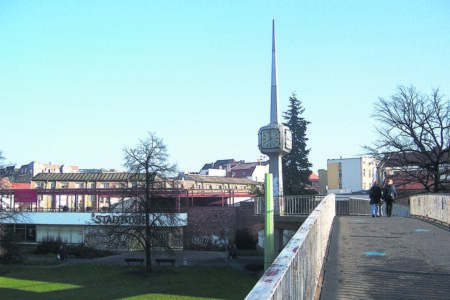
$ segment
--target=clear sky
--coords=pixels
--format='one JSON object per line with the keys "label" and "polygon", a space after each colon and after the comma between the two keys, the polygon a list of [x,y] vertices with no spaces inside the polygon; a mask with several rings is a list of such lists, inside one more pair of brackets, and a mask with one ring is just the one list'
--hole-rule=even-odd
{"label": "clear sky", "polygon": [[308,1],[199,1],[28,0],[1,0],[0,5],[0,148],[7,163],[26,164],[32,161],[49,162],[91,168],[123,168],[123,147],[136,145],[149,131],[164,139],[172,162],[177,163],[181,171],[199,171],[203,164],[220,159],[255,161],[261,156],[257,146],[257,133],[259,128],[269,123],[270,113],[271,43],[272,18],[276,23],[278,71],[278,90],[281,111],[286,111],[289,96],[295,92],[305,108],[304,117],[311,122],[307,131],[313,172],[326,167],[327,159],[362,155],[362,146],[370,144],[374,137],[374,121],[371,116],[377,98],[391,96],[398,85],[412,85],[427,93],[438,87],[446,96],[450,95],[450,2],[429,0]]}

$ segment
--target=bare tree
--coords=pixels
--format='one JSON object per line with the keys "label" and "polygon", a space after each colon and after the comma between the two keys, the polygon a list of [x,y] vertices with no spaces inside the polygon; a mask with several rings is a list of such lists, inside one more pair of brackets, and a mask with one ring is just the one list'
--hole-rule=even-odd
{"label": "bare tree", "polygon": [[173,228],[179,227],[182,220],[179,216],[178,190],[171,188],[166,188],[167,177],[175,172],[176,166],[168,162],[167,148],[162,140],[153,133],[149,133],[147,138],[139,141],[135,148],[124,148],[125,166],[131,174],[132,187],[127,190],[120,203],[116,205],[114,211],[119,212],[113,225],[104,226],[104,231],[110,245],[120,246],[124,244],[131,245],[138,243],[145,251],[147,271],[152,272],[152,247],[170,249],[169,239],[177,239],[173,235],[177,234]]}
{"label": "bare tree", "polygon": [[[0,261],[7,262],[9,258],[15,256],[21,258],[17,245],[12,243],[12,234],[8,231],[7,224],[15,223],[19,220],[23,220],[25,219],[22,214],[13,209],[13,207],[7,207],[7,202],[10,201],[5,202],[4,199],[10,200],[12,196],[12,185],[8,178],[5,174],[0,174]],[[4,158],[1,151],[0,152],[0,163]]]}
{"label": "bare tree", "polygon": [[[3,223],[2,220],[5,220],[11,218],[13,211],[11,210],[7,210],[6,208],[6,204],[4,201],[4,197],[11,197],[11,192],[12,186],[8,178],[5,173],[1,172],[0,175],[0,210],[4,213],[0,214],[0,225],[1,227]],[[0,153],[0,162],[5,159],[4,158],[1,150]],[[1,163],[0,166],[1,168]]]}
{"label": "bare tree", "polygon": [[382,165],[397,168],[401,172],[404,183],[417,182],[423,185],[425,189],[431,192],[447,191],[450,161],[450,117],[449,113],[450,104],[436,88],[429,96],[418,92],[414,86],[409,87],[399,86],[395,94],[388,99],[380,98],[376,104],[373,116],[382,124],[376,130],[379,138],[370,146],[365,146],[366,151],[380,160]]}

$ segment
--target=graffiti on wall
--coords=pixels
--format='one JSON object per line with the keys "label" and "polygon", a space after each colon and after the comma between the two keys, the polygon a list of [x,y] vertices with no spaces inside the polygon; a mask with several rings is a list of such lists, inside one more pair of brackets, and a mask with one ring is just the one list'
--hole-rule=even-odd
{"label": "graffiti on wall", "polygon": [[219,248],[224,248],[226,244],[226,242],[225,238],[212,234],[208,235],[193,235],[192,238],[192,244],[196,245],[197,246],[208,248],[212,247]]}

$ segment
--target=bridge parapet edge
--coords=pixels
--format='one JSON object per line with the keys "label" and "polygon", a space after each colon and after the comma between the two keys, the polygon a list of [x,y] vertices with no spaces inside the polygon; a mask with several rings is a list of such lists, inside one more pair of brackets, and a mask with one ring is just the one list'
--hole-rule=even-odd
{"label": "bridge parapet edge", "polygon": [[335,194],[328,194],[321,202],[306,220],[291,239],[247,296],[246,299],[313,299],[318,285],[323,263],[334,218],[336,214]]}
{"label": "bridge parapet edge", "polygon": [[450,195],[446,194],[424,194],[420,195],[415,195],[410,197],[410,212],[412,216],[428,219],[445,225],[450,227]]}

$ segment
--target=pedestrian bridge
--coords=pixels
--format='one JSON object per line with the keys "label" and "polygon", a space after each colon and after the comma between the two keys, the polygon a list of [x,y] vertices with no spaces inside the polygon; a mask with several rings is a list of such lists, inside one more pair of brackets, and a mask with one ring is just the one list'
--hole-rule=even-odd
{"label": "pedestrian bridge", "polygon": [[367,199],[348,198],[347,215],[339,211],[342,199],[337,199],[334,194],[329,194],[322,200],[271,264],[245,299],[432,299],[449,299],[450,291],[450,253],[450,228],[449,195],[421,195],[409,197],[409,205],[403,206],[394,204],[394,217],[371,218]]}

